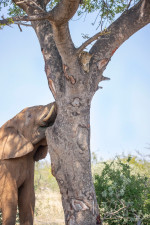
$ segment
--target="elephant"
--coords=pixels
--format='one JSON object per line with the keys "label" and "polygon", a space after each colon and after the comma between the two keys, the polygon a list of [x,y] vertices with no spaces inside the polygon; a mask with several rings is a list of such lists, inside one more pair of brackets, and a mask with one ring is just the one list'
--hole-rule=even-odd
{"label": "elephant", "polygon": [[14,117],[5,123],[0,129],[0,210],[2,213],[3,225],[15,225],[16,217],[17,205],[19,210],[19,219],[21,225],[32,225],[33,221],[35,201],[34,186],[34,167],[35,161],[45,158],[47,154],[48,148],[46,140],[45,132],[48,127],[53,125],[57,115],[57,111],[56,102],[43,106],[35,106],[27,108],[23,110]]}

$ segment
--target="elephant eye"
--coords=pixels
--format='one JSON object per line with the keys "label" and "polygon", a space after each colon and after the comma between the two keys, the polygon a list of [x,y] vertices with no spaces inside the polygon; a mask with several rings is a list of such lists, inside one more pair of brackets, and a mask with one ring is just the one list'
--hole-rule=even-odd
{"label": "elephant eye", "polygon": [[32,117],[30,113],[27,113],[27,118],[31,118]]}

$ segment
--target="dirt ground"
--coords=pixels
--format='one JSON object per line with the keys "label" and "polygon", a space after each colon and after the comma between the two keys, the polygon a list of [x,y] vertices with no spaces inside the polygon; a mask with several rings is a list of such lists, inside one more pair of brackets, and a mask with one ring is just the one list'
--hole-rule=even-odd
{"label": "dirt ground", "polygon": [[61,201],[61,197],[59,192],[55,192],[50,189],[46,187],[47,188],[42,188],[37,190],[36,195],[35,213],[34,220],[34,225],[65,225],[64,220],[64,215]]}

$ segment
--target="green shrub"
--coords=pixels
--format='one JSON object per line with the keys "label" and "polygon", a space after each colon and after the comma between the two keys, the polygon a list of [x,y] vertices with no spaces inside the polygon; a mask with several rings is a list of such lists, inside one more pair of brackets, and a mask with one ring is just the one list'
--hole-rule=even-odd
{"label": "green shrub", "polygon": [[118,225],[122,224],[131,225],[137,224],[137,222],[140,224],[146,225],[150,224],[150,181],[148,177],[137,174],[133,174],[130,162],[132,158],[130,156],[126,161],[126,163],[119,159],[115,160],[111,162],[105,162],[104,167],[100,175],[95,175],[94,179],[95,179],[94,183],[96,192],[97,199],[99,206],[101,215],[103,221],[110,225]]}

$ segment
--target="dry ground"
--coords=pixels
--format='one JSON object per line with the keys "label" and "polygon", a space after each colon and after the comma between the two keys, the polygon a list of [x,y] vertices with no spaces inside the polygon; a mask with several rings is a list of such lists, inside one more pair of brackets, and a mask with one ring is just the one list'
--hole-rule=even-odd
{"label": "dry ground", "polygon": [[52,191],[50,188],[44,187],[46,188],[41,188],[36,191],[36,197],[35,212],[34,221],[34,225],[65,225],[64,220],[64,215],[62,206],[60,193],[56,191],[57,192]]}

